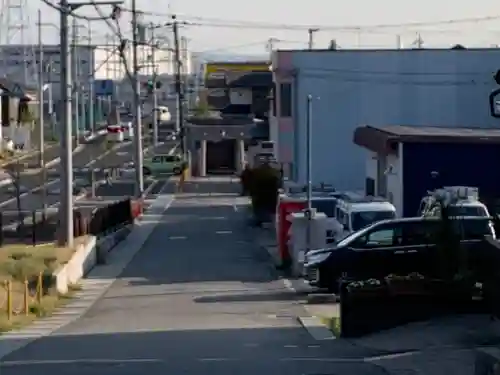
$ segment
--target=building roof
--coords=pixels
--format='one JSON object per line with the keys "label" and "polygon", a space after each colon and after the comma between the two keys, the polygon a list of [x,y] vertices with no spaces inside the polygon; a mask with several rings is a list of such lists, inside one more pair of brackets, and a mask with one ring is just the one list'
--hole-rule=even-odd
{"label": "building roof", "polygon": [[228,83],[228,87],[233,88],[243,88],[262,87],[266,87],[271,88],[273,84],[273,76],[271,71],[267,72],[251,72],[243,75],[232,81]]}
{"label": "building roof", "polygon": [[397,153],[397,144],[406,142],[415,143],[456,143],[469,144],[473,143],[488,144],[500,144],[500,130],[496,129],[472,128],[456,128],[417,126],[388,125],[379,127],[373,126],[366,126],[358,127],[354,133],[354,143],[358,145],[366,148],[374,152],[386,154],[391,153]]}

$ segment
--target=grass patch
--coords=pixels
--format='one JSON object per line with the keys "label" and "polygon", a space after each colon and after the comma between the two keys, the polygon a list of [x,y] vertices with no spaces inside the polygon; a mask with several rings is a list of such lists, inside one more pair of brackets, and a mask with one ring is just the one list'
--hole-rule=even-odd
{"label": "grass patch", "polygon": [[[4,246],[0,250],[0,332],[5,332],[14,329],[18,329],[31,322],[37,317],[43,317],[50,316],[55,309],[68,302],[72,297],[75,291],[81,290],[81,286],[75,285],[70,286],[68,294],[64,295],[59,295],[54,288],[52,274],[55,270],[69,261],[74,252],[74,248],[61,248],[52,243],[47,243],[36,246],[16,245]],[[5,284],[8,280],[12,284],[12,307],[13,313],[12,318],[9,322],[7,308],[7,291]],[[41,272],[44,294],[40,304],[36,298],[37,283]],[[25,313],[25,280],[28,281],[28,301],[29,311],[27,316]],[[88,237],[84,236],[75,239],[75,247],[88,242]]]}

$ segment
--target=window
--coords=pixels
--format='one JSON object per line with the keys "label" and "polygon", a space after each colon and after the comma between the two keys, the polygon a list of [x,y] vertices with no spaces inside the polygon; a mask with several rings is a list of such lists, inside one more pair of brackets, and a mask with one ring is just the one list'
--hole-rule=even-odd
{"label": "window", "polygon": [[481,217],[485,217],[489,215],[483,206],[462,206],[458,205],[456,206],[449,206],[448,209],[448,215],[452,217],[456,216]]}
{"label": "window", "polygon": [[324,213],[327,217],[332,218],[335,216],[335,212],[337,200],[333,198],[331,199],[314,199],[313,197],[312,203],[312,207],[316,209],[318,211],[316,212]]}
{"label": "window", "polygon": [[152,162],[155,163],[161,163],[161,158],[163,157],[159,156],[156,156],[152,158]]}
{"label": "window", "polygon": [[372,178],[368,178],[368,176],[365,180],[365,187],[366,195],[369,196],[375,196],[375,180]]}
{"label": "window", "polygon": [[366,244],[367,247],[380,247],[391,246],[394,244],[395,232],[393,229],[385,229],[377,231],[368,234]]}
{"label": "window", "polygon": [[352,241],[353,248],[366,249],[371,249],[385,247],[390,247],[396,244],[397,240],[401,238],[401,227],[398,225],[389,227],[386,226],[377,228],[372,231],[365,234]]}
{"label": "window", "polygon": [[391,219],[395,218],[395,212],[391,211],[361,211],[352,213],[351,222],[352,230],[355,231],[359,230],[373,223],[384,220]]}
{"label": "window", "polygon": [[434,242],[434,238],[437,221],[431,220],[423,220],[416,222],[409,222],[403,223],[403,231],[401,241],[398,245],[405,246],[414,246],[431,244]]}
{"label": "window", "polygon": [[178,161],[178,157],[176,156],[165,156],[164,158],[165,162],[176,162]]}
{"label": "window", "polygon": [[291,117],[292,115],[292,88],[290,83],[284,83],[280,85],[280,116],[285,117]]}

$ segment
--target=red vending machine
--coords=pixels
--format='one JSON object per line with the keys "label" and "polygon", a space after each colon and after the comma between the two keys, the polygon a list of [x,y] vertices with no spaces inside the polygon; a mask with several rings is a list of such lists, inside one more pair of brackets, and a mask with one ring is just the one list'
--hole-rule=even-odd
{"label": "red vending machine", "polygon": [[291,226],[290,215],[293,213],[303,211],[306,207],[306,202],[304,198],[283,196],[280,200],[277,212],[277,231],[278,247],[282,265],[286,265],[290,260],[290,255],[288,246],[289,236],[289,231]]}

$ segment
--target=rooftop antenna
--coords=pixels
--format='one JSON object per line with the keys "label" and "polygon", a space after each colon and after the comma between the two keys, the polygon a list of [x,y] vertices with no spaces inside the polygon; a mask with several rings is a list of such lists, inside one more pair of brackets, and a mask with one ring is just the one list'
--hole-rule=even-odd
{"label": "rooftop antenna", "polygon": [[37,70],[37,64],[36,55],[34,49],[34,44],[29,42],[34,40],[30,35],[30,30],[36,30],[32,25],[29,16],[28,0],[1,0],[0,11],[0,40],[1,50],[0,75],[6,77],[13,77],[12,80],[28,85],[31,82],[36,82]]}

